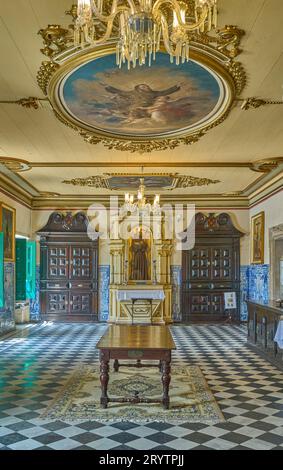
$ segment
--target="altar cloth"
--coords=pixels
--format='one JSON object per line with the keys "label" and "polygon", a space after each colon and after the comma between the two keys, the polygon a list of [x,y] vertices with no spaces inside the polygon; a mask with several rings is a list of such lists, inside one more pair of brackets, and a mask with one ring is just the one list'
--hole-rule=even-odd
{"label": "altar cloth", "polygon": [[138,300],[148,299],[149,300],[163,300],[165,299],[165,295],[163,290],[119,290],[117,293],[117,297],[118,301],[122,301],[133,300],[133,299]]}

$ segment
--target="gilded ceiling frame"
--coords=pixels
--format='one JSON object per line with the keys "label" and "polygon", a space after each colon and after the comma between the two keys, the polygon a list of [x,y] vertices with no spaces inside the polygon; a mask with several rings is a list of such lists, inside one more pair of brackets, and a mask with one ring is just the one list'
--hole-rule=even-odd
{"label": "gilded ceiling frame", "polygon": [[[189,145],[199,141],[208,131],[222,123],[229,115],[237,100],[239,100],[246,83],[246,74],[241,63],[234,59],[241,53],[240,43],[245,32],[236,26],[229,25],[217,31],[217,35],[213,36],[209,34],[194,34],[191,43],[191,58],[200,64],[206,66],[219,76],[226,86],[228,97],[219,114],[213,119],[193,129],[187,130],[182,129],[167,136],[162,135],[153,137],[119,136],[113,133],[89,128],[68,115],[60,104],[56,94],[58,84],[68,72],[88,60],[95,59],[115,52],[115,45],[114,41],[97,48],[89,46],[83,50],[73,47],[73,30],[71,24],[68,30],[58,25],[49,25],[48,27],[39,31],[44,43],[44,48],[40,51],[49,58],[43,62],[37,75],[38,84],[50,102],[56,117],[67,126],[78,132],[88,144],[103,144],[110,150],[114,149],[123,151],[145,153],[160,150],[173,149],[182,144]],[[68,13],[75,19],[76,13],[74,5]]]}

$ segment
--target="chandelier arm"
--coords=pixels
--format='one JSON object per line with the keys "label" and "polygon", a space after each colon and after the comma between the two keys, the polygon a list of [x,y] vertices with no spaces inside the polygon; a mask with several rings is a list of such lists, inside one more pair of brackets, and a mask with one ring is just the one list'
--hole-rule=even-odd
{"label": "chandelier arm", "polygon": [[103,15],[99,12],[99,10],[94,1],[93,0],[92,6],[93,4],[92,8],[97,18],[101,21],[105,23],[107,23],[116,17],[117,13],[127,11],[131,12],[131,14],[135,14],[135,5],[133,1],[131,0],[126,0],[129,5],[129,7],[123,6],[118,7],[117,4],[118,4],[118,0],[113,0],[112,6],[111,9],[111,14],[107,16]]}
{"label": "chandelier arm", "polygon": [[[105,43],[110,37],[112,32],[113,24],[113,23],[115,19],[116,15],[108,22],[106,31],[104,35],[104,36],[97,40],[93,40],[92,43],[92,44],[96,46],[97,45]],[[117,13],[118,15],[118,12]]]}
{"label": "chandelier arm", "polygon": [[172,56],[176,56],[176,50],[173,49],[170,43],[169,32],[169,30],[167,22],[165,17],[162,13],[160,16],[161,22],[162,31],[163,35],[163,41],[166,51],[167,49],[168,54]]}
{"label": "chandelier arm", "polygon": [[197,22],[192,25],[186,25],[183,21],[181,14],[181,9],[179,4],[177,0],[157,0],[154,5],[152,9],[152,13],[154,18],[157,17],[158,13],[160,9],[164,4],[168,3],[173,7],[180,26],[186,31],[193,31],[201,26],[205,20],[208,14],[208,6],[206,5],[204,6],[203,11],[200,18]]}

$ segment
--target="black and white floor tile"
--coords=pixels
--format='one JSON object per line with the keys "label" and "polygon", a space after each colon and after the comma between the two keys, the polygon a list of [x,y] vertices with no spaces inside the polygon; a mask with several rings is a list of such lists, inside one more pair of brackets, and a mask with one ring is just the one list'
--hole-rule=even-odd
{"label": "black and white floor tile", "polygon": [[99,324],[59,324],[45,323],[21,328],[15,333],[0,340],[0,450],[94,449],[101,450],[113,449],[170,450],[209,450],[251,449],[258,450],[283,450],[283,373],[246,345],[246,332],[244,327],[222,326],[173,326],[172,331],[177,347],[173,360],[175,364],[196,364],[200,366],[227,421],[211,426],[195,423],[176,426],[162,423],[143,425],[124,423],[105,425],[95,422],[81,421],[72,425],[64,422],[43,420],[39,417],[80,363],[92,364],[99,359],[95,344],[108,326]]}

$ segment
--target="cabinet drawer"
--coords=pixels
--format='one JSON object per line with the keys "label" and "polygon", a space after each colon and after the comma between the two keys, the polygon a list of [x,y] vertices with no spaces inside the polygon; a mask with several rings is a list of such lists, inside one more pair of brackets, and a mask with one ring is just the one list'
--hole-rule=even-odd
{"label": "cabinet drawer", "polygon": [[92,283],[87,281],[75,281],[71,280],[69,283],[69,288],[72,289],[87,290],[91,290],[93,287]]}
{"label": "cabinet drawer", "polygon": [[64,289],[64,290],[68,288],[68,283],[64,282],[48,281],[46,284],[46,288],[49,289]]}

